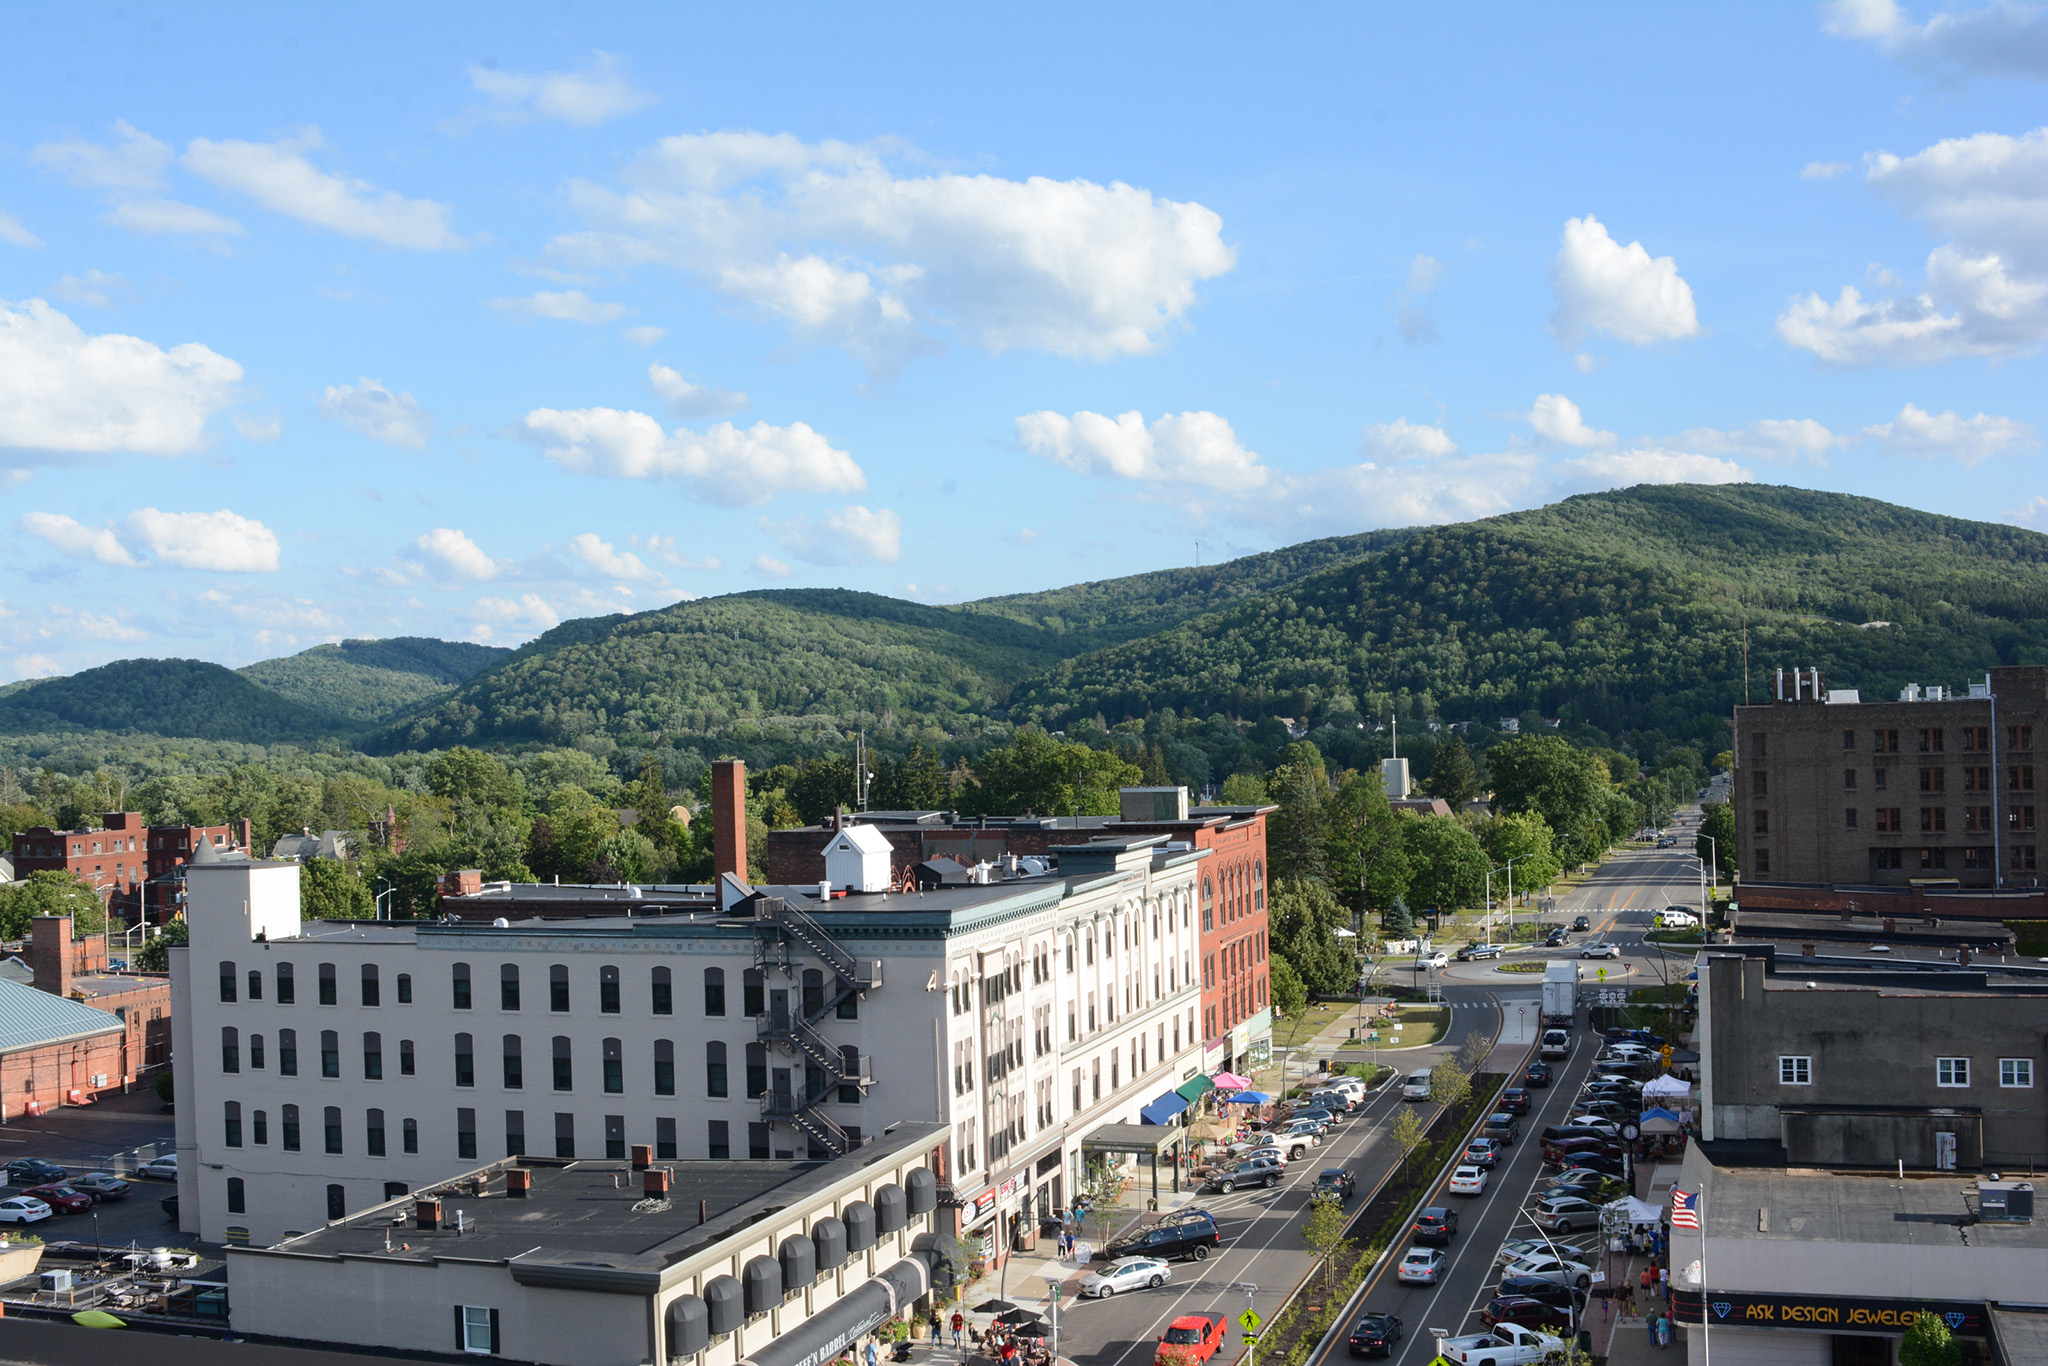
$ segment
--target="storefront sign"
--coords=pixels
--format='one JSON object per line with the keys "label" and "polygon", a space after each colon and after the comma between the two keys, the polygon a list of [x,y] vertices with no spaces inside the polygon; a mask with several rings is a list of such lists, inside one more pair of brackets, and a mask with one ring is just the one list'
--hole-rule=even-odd
{"label": "storefront sign", "polygon": [[997,1199],[997,1191],[993,1187],[974,1198],[973,1204],[974,1219],[978,1220],[987,1214],[993,1209]]}
{"label": "storefront sign", "polygon": [[1017,1192],[1021,1185],[1020,1178],[1015,1175],[1001,1183],[999,1194],[1002,1199],[1006,1200]]}
{"label": "storefront sign", "polygon": [[[1982,1337],[1986,1333],[1983,1304],[1939,1301],[1710,1292],[1705,1298],[1711,1326],[1726,1325],[1818,1331],[1904,1333],[1923,1312],[1941,1316],[1957,1336]],[[1674,1315],[1680,1322],[1697,1323],[1703,1319],[1700,1292],[1679,1290],[1673,1294]]]}

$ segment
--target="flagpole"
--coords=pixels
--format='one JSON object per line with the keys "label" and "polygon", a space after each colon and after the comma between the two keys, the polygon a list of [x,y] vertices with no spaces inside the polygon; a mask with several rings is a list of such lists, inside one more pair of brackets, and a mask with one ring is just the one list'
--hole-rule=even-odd
{"label": "flagpole", "polygon": [[1703,1350],[1703,1366],[1711,1366],[1711,1337],[1710,1326],[1711,1312],[1708,1302],[1708,1280],[1705,1262],[1706,1244],[1706,1217],[1705,1200],[1706,1182],[1703,1178],[1699,1192],[1699,1231],[1701,1239],[1700,1280]]}

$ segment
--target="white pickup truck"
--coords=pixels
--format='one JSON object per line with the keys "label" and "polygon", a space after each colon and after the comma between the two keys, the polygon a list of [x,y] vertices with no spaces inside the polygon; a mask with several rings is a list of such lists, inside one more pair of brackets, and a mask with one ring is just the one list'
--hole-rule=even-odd
{"label": "white pickup truck", "polygon": [[1526,1363],[1540,1363],[1554,1358],[1562,1360],[1567,1346],[1561,1338],[1506,1323],[1497,1325],[1490,1333],[1446,1338],[1438,1343],[1439,1357],[1458,1366],[1522,1366]]}

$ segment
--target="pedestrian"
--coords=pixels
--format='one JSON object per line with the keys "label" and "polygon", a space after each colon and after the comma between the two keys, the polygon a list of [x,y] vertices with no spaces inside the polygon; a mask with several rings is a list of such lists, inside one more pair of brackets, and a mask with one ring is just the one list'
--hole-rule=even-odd
{"label": "pedestrian", "polygon": [[1659,1345],[1658,1336],[1659,1319],[1656,1313],[1652,1312],[1645,1321],[1650,1345],[1655,1348]]}
{"label": "pedestrian", "polygon": [[870,1338],[865,1347],[864,1355],[865,1361],[865,1366],[877,1366],[878,1355],[876,1339]]}
{"label": "pedestrian", "polygon": [[964,1316],[957,1308],[952,1315],[950,1321],[952,1337],[952,1345],[957,1349],[962,1346],[962,1337],[965,1324]]}
{"label": "pedestrian", "polygon": [[1661,1349],[1669,1345],[1672,1333],[1671,1321],[1668,1315],[1660,1315],[1657,1321],[1657,1345]]}
{"label": "pedestrian", "polygon": [[1658,1270],[1658,1288],[1660,1296],[1668,1303],[1669,1299],[1668,1268],[1660,1266]]}
{"label": "pedestrian", "polygon": [[936,1347],[941,1343],[944,1331],[942,1317],[939,1308],[935,1305],[931,1308],[929,1324],[931,1344]]}

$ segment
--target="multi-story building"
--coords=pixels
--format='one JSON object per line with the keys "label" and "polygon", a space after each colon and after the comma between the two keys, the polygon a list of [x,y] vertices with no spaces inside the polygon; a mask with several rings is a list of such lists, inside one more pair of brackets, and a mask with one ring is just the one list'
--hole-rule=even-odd
{"label": "multi-story building", "polygon": [[[1266,819],[1274,806],[1190,806],[1185,787],[1122,789],[1118,817],[963,816],[947,811],[864,812],[845,816],[842,822],[872,829],[888,842],[892,884],[907,887],[964,876],[977,865],[1046,856],[1058,846],[1109,834],[1159,834],[1170,843],[1211,853],[1200,883],[1200,962],[1203,996],[1200,1018],[1205,1070],[1236,1070],[1264,1064],[1270,1056],[1271,998],[1265,946],[1268,934],[1266,848]],[[824,850],[837,824],[771,831],[766,865],[771,883],[802,884],[820,875]]]}
{"label": "multi-story building", "polygon": [[1050,847],[1051,871],[991,869],[964,885],[893,888],[886,843],[833,831],[823,873],[800,886],[747,887],[743,807],[730,769],[717,775],[719,891],[712,907],[515,922],[304,922],[299,916],[296,863],[217,861],[188,867],[190,945],[172,950],[182,1226],[204,1239],[268,1243],[506,1154],[621,1157],[640,1143],[661,1159],[780,1162],[843,1153],[898,1119],[943,1124],[951,1131],[943,1173],[964,1231],[992,1256],[1035,1238],[1039,1219],[1078,1191],[1096,1128],[1171,1114],[1202,1064],[1197,916],[1201,881],[1214,855],[1155,834],[1121,833]]}
{"label": "multi-story building", "polygon": [[219,851],[246,851],[250,840],[250,822],[246,819],[215,826],[180,825],[148,826],[139,812],[115,812],[103,814],[101,826],[65,831],[39,827],[15,833],[12,844],[17,877],[25,878],[34,871],[67,871],[100,893],[113,913],[160,923],[173,918],[182,902],[182,867],[203,843]]}
{"label": "multi-story building", "polygon": [[1907,687],[1896,701],[1864,702],[1856,690],[1827,689],[1818,670],[1779,671],[1772,702],[1734,709],[1734,803],[1744,882],[1894,885],[1931,881],[1971,888],[2012,888],[2039,885],[2039,784],[2048,778],[2035,753],[2036,735],[2048,744],[2048,666],[1996,667],[1962,693],[1939,687]]}

